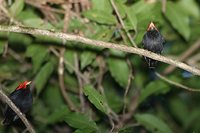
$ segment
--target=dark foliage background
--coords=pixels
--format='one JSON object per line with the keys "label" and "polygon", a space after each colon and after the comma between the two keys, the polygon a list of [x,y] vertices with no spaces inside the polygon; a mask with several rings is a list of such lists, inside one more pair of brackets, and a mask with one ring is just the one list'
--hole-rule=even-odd
{"label": "dark foliage background", "polygon": [[[140,56],[110,49],[97,48],[76,43],[43,36],[0,32],[0,78],[1,88],[8,94],[14,90],[19,83],[25,80],[33,80],[34,105],[26,118],[31,122],[38,133],[49,133],[54,132],[61,133],[65,132],[86,133],[95,132],[104,133],[109,132],[113,126],[113,132],[128,133],[136,132],[141,133],[155,132],[160,133],[183,133],[200,132],[200,102],[200,94],[197,92],[191,92],[183,90],[160,79],[148,70],[147,66]],[[132,46],[142,47],[141,44],[142,38],[149,23],[153,21],[164,37],[166,41],[163,55],[171,58],[178,59],[194,45],[200,44],[200,2],[196,0],[113,0],[119,14],[118,17],[115,11],[109,0],[79,0],[75,1],[53,0],[12,0],[4,1],[2,0],[0,4],[0,21],[1,25],[18,25],[64,32],[84,36],[92,39]],[[167,71],[169,64],[159,63],[157,71],[164,74],[169,79],[192,88],[200,88],[200,77],[191,74],[183,70],[176,68],[172,71]],[[191,50],[191,55],[183,59],[183,62],[200,69],[200,52],[199,47]],[[14,128],[7,127],[0,125],[0,132],[20,132],[25,128],[22,125]],[[128,87],[128,92],[124,99],[124,94]],[[58,73],[64,69],[64,75]],[[66,95],[72,103],[69,105]],[[64,63],[61,62],[61,58],[64,58]],[[122,20],[123,24],[119,21],[119,17]],[[126,109],[123,111],[124,105],[126,105]],[[74,107],[75,111],[70,110]],[[0,119],[3,119],[2,114]]]}

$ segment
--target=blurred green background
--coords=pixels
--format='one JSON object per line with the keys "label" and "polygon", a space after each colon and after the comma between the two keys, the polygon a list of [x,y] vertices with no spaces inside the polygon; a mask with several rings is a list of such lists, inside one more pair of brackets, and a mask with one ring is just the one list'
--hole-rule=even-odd
{"label": "blurred green background", "polygon": [[[27,115],[28,119],[38,133],[68,133],[72,132],[79,133],[105,133],[109,132],[132,133],[200,133],[200,93],[183,90],[162,80],[153,74],[148,68],[142,57],[136,55],[110,49],[99,48],[45,36],[3,32],[0,32],[0,81],[1,89],[8,94],[14,90],[21,81],[28,80],[33,80],[32,88],[34,96],[34,103],[32,109]],[[141,42],[144,34],[149,23],[153,21],[156,26],[164,37],[166,42],[164,48],[163,55],[175,59],[180,59],[189,49],[191,54],[182,60],[183,62],[200,69],[200,4],[199,0],[71,0],[2,0],[0,3],[0,24],[9,26],[13,25],[38,28],[69,33],[86,37],[91,39],[98,40],[131,46],[136,46],[142,48]],[[168,70],[169,64],[159,63],[156,71],[163,74],[169,79],[192,88],[200,89],[200,77],[175,67],[173,71]],[[25,128],[23,124],[18,121],[18,125],[6,127],[0,124],[0,132],[5,133],[11,133],[22,132]],[[72,103],[70,106],[66,99],[66,94]],[[58,70],[64,70],[64,75],[59,75]],[[124,97],[125,91],[129,88],[128,94]],[[64,63],[60,62],[61,58],[64,58]],[[0,113],[0,120],[4,119]],[[190,49],[195,45],[197,47]]]}

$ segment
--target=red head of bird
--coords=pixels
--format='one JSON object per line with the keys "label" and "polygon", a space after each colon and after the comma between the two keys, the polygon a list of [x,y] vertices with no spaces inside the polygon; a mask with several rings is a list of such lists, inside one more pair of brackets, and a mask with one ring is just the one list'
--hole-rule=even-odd
{"label": "red head of bird", "polygon": [[25,81],[21,83],[20,83],[18,87],[17,86],[16,90],[25,89],[28,87],[26,86],[31,84],[31,81]]}

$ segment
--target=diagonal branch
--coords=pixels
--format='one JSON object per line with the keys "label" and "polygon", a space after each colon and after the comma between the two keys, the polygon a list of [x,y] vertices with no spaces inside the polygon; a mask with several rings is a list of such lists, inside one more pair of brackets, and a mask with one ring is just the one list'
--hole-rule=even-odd
{"label": "diagonal branch", "polygon": [[0,99],[5,102],[7,103],[5,104],[9,104],[8,105],[19,117],[25,125],[26,126],[28,131],[31,133],[35,133],[34,129],[33,128],[29,122],[23,114],[16,106],[3,92],[0,88]]}
{"label": "diagonal branch", "polygon": [[[190,56],[191,56],[191,54],[197,51],[200,47],[200,39],[196,41],[192,46],[179,56],[178,60],[180,61],[184,61],[186,59]],[[164,70],[164,74],[168,74],[172,72],[175,68],[174,66],[169,66]]]}
{"label": "diagonal branch", "polygon": [[173,81],[169,79],[168,79],[157,72],[154,73],[162,80],[170,84],[175,86],[186,90],[192,92],[200,92],[200,89],[196,89],[188,87],[179,83]]}
{"label": "diagonal branch", "polygon": [[154,53],[140,48],[136,48],[123,45],[115,44],[116,43],[111,43],[100,41],[90,39],[76,35],[66,34],[67,33],[56,32],[45,30],[31,28],[27,27],[28,28],[16,26],[4,26],[0,25],[0,31],[4,31],[22,33],[33,34],[46,35],[46,36],[58,38],[69,41],[81,42],[82,45],[89,44],[87,45],[95,46],[99,47],[110,48],[126,52],[131,53],[132,53],[148,57],[153,59],[156,60],[175,66],[199,76],[200,76],[200,70],[194,67],[188,65],[184,63],[180,62],[176,60],[171,59],[164,56],[160,55]]}

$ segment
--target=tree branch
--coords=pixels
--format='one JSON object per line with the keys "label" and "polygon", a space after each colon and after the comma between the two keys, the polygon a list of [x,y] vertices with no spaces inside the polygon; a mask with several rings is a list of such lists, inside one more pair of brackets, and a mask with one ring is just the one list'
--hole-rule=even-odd
{"label": "tree branch", "polygon": [[168,79],[157,72],[154,73],[161,79],[166,82],[170,84],[178,87],[186,90],[192,92],[200,92],[200,89],[196,89],[188,87],[179,83],[173,81],[169,79]]}
{"label": "tree branch", "polygon": [[28,26],[28,28],[16,26],[2,26],[2,24],[0,27],[0,31],[4,31],[21,33],[34,34],[45,35],[51,37],[59,38],[65,40],[79,42],[84,45],[87,44],[93,46],[108,48],[110,48],[126,52],[131,53],[132,53],[148,57],[165,63],[173,65],[189,72],[193,73],[195,75],[199,75],[200,77],[200,70],[194,67],[188,65],[184,63],[165,57],[161,55],[156,54],[152,52],[139,48],[130,47],[125,45],[121,45],[113,43],[111,43],[100,41],[90,39],[76,35],[66,34],[67,33],[56,32],[45,30],[30,28]]}
{"label": "tree branch", "polygon": [[[179,56],[178,60],[180,61],[184,61],[186,59],[190,56],[191,56],[191,54],[198,50],[200,46],[200,39],[197,41],[189,48],[183,53]],[[169,65],[171,66],[169,66],[164,70],[164,74],[168,74],[172,72],[176,67]]]}
{"label": "tree branch", "polygon": [[31,125],[23,114],[16,106],[4,93],[0,88],[0,99],[6,103],[19,117],[25,125],[30,133],[35,133],[35,131]]}

